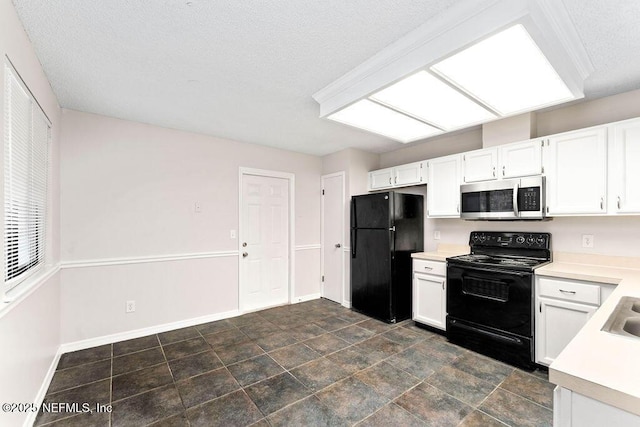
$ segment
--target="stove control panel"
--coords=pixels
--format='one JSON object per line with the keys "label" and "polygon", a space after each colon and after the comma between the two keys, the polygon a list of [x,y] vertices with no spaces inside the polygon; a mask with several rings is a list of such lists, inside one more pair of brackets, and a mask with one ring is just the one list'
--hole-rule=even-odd
{"label": "stove control panel", "polygon": [[484,246],[495,247],[518,248],[550,249],[550,239],[551,237],[549,233],[504,232],[483,232],[475,231],[470,233],[470,238],[469,242],[470,246]]}

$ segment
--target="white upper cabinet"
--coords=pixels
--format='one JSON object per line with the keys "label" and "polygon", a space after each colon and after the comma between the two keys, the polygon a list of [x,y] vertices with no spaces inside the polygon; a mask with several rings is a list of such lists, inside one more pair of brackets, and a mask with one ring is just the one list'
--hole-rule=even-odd
{"label": "white upper cabinet", "polygon": [[542,148],[543,140],[538,139],[503,145],[498,148],[499,167],[498,174],[500,178],[510,178],[526,176],[538,175],[542,173]]}
{"label": "white upper cabinet", "polygon": [[547,212],[548,216],[561,215],[605,214],[607,209],[607,126],[601,126],[573,132],[569,132],[548,137],[545,149],[545,165],[547,197]]}
{"label": "white upper cabinet", "polygon": [[449,217],[458,218],[460,215],[460,195],[461,173],[461,155],[452,155],[429,160],[427,162],[428,179],[427,198],[427,215],[432,218],[437,217]]}
{"label": "white upper cabinet", "polygon": [[374,190],[387,188],[391,188],[393,184],[393,168],[383,169],[369,172],[369,191]]}
{"label": "white upper cabinet", "polygon": [[369,172],[369,191],[375,190],[405,186],[423,184],[427,177],[423,177],[423,162],[415,162],[408,164],[402,165],[390,168],[382,169]]}
{"label": "white upper cabinet", "polygon": [[498,151],[496,147],[467,152],[463,154],[463,182],[468,183],[482,181],[493,180],[497,179],[497,169]]}
{"label": "white upper cabinet", "polygon": [[609,193],[609,213],[640,213],[640,119],[634,119],[614,124],[610,128],[610,149],[609,154],[610,158],[609,177],[610,182]]}

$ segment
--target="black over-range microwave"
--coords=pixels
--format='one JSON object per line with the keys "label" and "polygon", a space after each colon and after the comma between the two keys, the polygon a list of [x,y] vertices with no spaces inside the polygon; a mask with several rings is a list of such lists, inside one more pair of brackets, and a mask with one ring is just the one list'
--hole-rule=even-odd
{"label": "black over-range microwave", "polygon": [[541,176],[519,178],[460,185],[461,199],[461,218],[475,220],[518,220],[522,219],[535,220],[545,219],[545,178]]}

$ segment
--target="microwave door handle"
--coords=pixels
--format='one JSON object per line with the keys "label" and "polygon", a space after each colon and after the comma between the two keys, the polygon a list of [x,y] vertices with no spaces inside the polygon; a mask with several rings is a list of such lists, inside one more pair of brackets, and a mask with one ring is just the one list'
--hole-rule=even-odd
{"label": "microwave door handle", "polygon": [[520,216],[518,205],[518,200],[519,182],[516,182],[513,189],[513,210],[515,218]]}

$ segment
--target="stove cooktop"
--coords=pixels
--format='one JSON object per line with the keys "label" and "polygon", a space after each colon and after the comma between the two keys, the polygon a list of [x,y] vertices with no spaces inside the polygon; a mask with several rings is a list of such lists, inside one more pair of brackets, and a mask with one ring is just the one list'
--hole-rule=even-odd
{"label": "stove cooktop", "polygon": [[532,258],[489,255],[483,254],[468,254],[448,258],[446,259],[459,263],[481,266],[491,266],[529,271],[535,268],[548,263],[548,260],[544,260]]}

